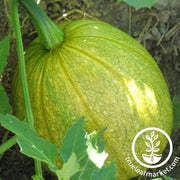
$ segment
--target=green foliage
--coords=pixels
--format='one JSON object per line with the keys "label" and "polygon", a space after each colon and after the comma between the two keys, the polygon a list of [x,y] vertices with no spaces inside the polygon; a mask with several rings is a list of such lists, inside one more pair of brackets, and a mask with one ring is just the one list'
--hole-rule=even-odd
{"label": "green foliage", "polygon": [[70,157],[73,151],[75,153],[78,158],[81,154],[83,154],[86,149],[86,143],[85,134],[86,134],[83,128],[84,117],[81,117],[78,122],[70,129],[72,130],[68,130],[65,139],[63,140],[63,144],[62,148],[59,149],[61,157],[64,162],[68,162],[67,161]]}
{"label": "green foliage", "polygon": [[48,164],[51,165],[55,164],[55,161],[58,153],[56,145],[51,144],[48,140],[45,140],[41,138],[37,135],[36,131],[32,130],[26,122],[22,122],[15,117],[11,115],[7,115],[5,116],[1,114],[0,115],[0,121],[2,125],[3,126],[9,130],[13,132],[18,136],[17,141],[21,149],[21,152],[27,156],[35,158]]}
{"label": "green foliage", "polygon": [[132,6],[137,9],[143,8],[148,7],[146,8],[151,8],[156,1],[157,3],[157,0],[118,0],[117,3],[123,2],[122,1],[126,3],[130,6]]}
{"label": "green foliage", "polygon": [[[10,43],[9,42],[10,40],[8,36],[7,37],[3,39],[0,43],[0,77],[2,74],[3,70],[7,63],[7,58],[9,54]],[[1,80],[0,81],[0,113],[4,114],[9,113],[11,108],[8,101],[8,98],[4,89],[1,84]],[[0,78],[1,79],[1,76]]]}
{"label": "green foliage", "polygon": [[104,132],[107,128],[104,128],[99,132],[94,131],[93,133],[89,134],[89,140],[91,143],[94,149],[95,147],[97,149],[99,153],[103,152],[104,148],[105,148],[105,144],[106,144],[103,140],[102,136]]}
{"label": "green foliage", "polygon": [[0,83],[0,113],[5,114],[9,113],[11,109],[10,105],[9,104],[7,95],[4,89]]}
{"label": "green foliage", "polygon": [[180,179],[175,179],[168,176],[163,175],[165,176],[162,177],[166,180],[178,180]]}
{"label": "green foliage", "polygon": [[[93,174],[103,166],[104,162],[107,157],[107,155],[102,148],[106,144],[102,140],[102,134],[104,130],[100,131],[99,133],[95,132],[88,134],[83,130],[83,127],[84,117],[83,117],[79,119],[79,120],[71,129],[67,131],[67,134],[63,142],[62,148],[60,148],[60,153],[61,157],[65,163],[66,162],[69,161],[70,157],[73,163],[73,172],[77,172],[71,176],[68,177],[72,179],[70,180],[77,180],[81,179],[86,180],[91,180]],[[112,179],[115,175],[115,171],[112,171]],[[111,170],[111,165],[110,167],[106,167],[106,168]],[[95,138],[96,140],[96,147],[95,144]],[[98,150],[101,149],[101,151]]]}
{"label": "green foliage", "polygon": [[175,179],[168,176],[164,175],[163,178],[155,178],[151,180],[178,180],[180,179]]}
{"label": "green foliage", "polygon": [[174,128],[179,128],[180,126],[180,103],[177,96],[174,96],[172,104],[173,104],[173,118],[174,122],[173,120],[174,126],[173,124]]}
{"label": "green foliage", "polygon": [[115,171],[115,165],[113,161],[108,167],[104,167],[97,171],[93,174],[91,180],[97,180],[101,179],[106,180],[115,180],[115,175],[114,177]]}
{"label": "green foliage", "polygon": [[31,179],[36,180],[43,180],[45,179],[35,175],[31,177],[33,178]]}
{"label": "green foliage", "polygon": [[[59,180],[81,180],[79,179],[88,180],[115,180],[115,166],[113,162],[108,167],[103,167],[105,159],[107,158],[107,154],[104,152],[104,148],[100,153],[98,145],[102,148],[104,146],[104,142],[101,137],[104,130],[98,133],[94,132],[89,135],[83,130],[84,117],[80,118],[72,127],[71,129],[67,131],[67,135],[63,141],[63,144],[59,151],[56,145],[52,144],[47,140],[42,139],[38,135],[34,130],[30,128],[28,124],[19,120],[15,117],[11,115],[6,115],[0,114],[0,122],[4,127],[13,132],[17,135],[17,141],[20,147],[22,153],[28,156],[41,161],[47,163],[49,167],[53,172],[57,174]],[[58,151],[61,158],[64,162],[63,166],[61,170],[59,170],[56,164],[56,159],[58,155]],[[32,179],[36,180],[39,178],[35,175]],[[94,142],[94,138],[97,139],[96,146],[93,142]]]}
{"label": "green foliage", "polygon": [[8,35],[7,37],[3,39],[0,43],[0,74],[2,74],[3,70],[7,63],[7,58],[9,54],[10,42],[9,43],[10,40]]}
{"label": "green foliage", "polygon": [[79,171],[80,171],[80,167],[78,163],[77,158],[75,153],[72,153],[70,157],[69,158],[66,163],[63,164],[63,168],[62,169],[59,173],[60,173],[61,177],[63,177],[64,180],[69,180],[70,178],[71,177]]}

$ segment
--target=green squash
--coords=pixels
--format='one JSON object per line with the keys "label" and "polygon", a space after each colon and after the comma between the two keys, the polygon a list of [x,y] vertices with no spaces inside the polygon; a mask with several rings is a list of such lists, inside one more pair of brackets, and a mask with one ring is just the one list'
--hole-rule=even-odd
{"label": "green squash", "polygon": [[[82,116],[85,116],[85,129],[89,132],[107,127],[104,136],[106,143],[106,151],[109,155],[107,163],[112,160],[115,161],[118,174],[117,179],[124,180],[138,175],[129,166],[125,159],[130,156],[134,164],[138,165],[132,156],[131,147],[133,139],[138,132],[143,129],[149,127],[158,127],[170,134],[172,129],[172,109],[170,97],[166,83],[156,63],[149,53],[138,43],[128,35],[116,28],[106,23],[89,20],[79,20],[74,22],[66,23],[61,26],[65,36],[63,43],[54,49],[49,51],[45,50],[41,45],[38,38],[33,41],[28,48],[25,53],[27,73],[27,78],[32,108],[35,119],[35,128],[41,136],[61,146],[61,141],[64,137],[68,128]],[[12,88],[12,97],[13,113],[22,120],[25,118],[25,114],[22,93],[18,71],[15,75]],[[167,142],[162,138],[161,149],[165,148]],[[140,142],[138,146],[140,153],[142,145]]]}

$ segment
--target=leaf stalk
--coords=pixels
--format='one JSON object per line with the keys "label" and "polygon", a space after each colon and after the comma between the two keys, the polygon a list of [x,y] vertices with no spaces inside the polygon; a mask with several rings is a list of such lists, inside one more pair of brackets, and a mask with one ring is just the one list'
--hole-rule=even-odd
{"label": "leaf stalk", "polygon": [[[18,58],[18,66],[20,74],[20,78],[22,87],[23,94],[25,107],[26,113],[26,118],[31,128],[34,129],[34,119],[31,107],[30,99],[29,94],[27,82],[25,65],[24,52],[22,39],[21,32],[20,24],[19,20],[18,7],[17,0],[9,0],[11,16],[12,23],[14,30],[16,39]],[[43,177],[42,175],[41,162],[35,159],[34,158],[36,175],[41,178]],[[9,141],[10,142],[13,144],[14,140],[16,136],[15,136],[13,140]]]}

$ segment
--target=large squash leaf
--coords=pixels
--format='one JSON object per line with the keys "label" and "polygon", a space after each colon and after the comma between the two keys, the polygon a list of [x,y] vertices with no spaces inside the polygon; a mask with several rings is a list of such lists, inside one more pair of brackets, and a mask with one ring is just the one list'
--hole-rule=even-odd
{"label": "large squash leaf", "polygon": [[21,152],[26,155],[33,158],[37,159],[46,163],[53,166],[55,163],[56,158],[58,153],[57,148],[57,146],[52,144],[47,140],[45,140],[41,138],[37,135],[36,131],[32,130],[26,122],[23,122],[18,119],[14,116],[10,115],[4,115],[0,114],[0,122],[2,125],[4,127],[13,132],[17,135],[17,141],[21,149]]}

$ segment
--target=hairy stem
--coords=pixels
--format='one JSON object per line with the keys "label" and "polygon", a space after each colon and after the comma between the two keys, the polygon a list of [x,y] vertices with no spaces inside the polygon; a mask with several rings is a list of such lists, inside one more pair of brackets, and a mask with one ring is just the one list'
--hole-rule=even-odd
{"label": "hairy stem", "polygon": [[[16,38],[17,49],[18,57],[18,65],[20,74],[20,78],[22,87],[23,94],[25,107],[26,113],[26,118],[31,128],[34,129],[34,120],[32,111],[31,106],[29,94],[27,82],[25,65],[24,52],[22,39],[20,25],[19,20],[18,9],[17,0],[9,0],[10,4],[11,18],[15,34]],[[35,161],[35,166],[36,174],[38,177],[42,177],[41,162],[37,160],[33,160]],[[14,139],[16,137],[15,135]]]}
{"label": "hairy stem", "polygon": [[20,78],[21,82],[23,95],[24,99],[26,114],[26,118],[30,127],[33,128],[34,120],[32,111],[31,107],[29,94],[27,82],[25,66],[24,52],[22,39],[21,34],[19,19],[17,3],[17,0],[10,0],[11,14],[11,18],[13,25],[16,38],[17,49],[18,57],[18,66],[20,74]]}

